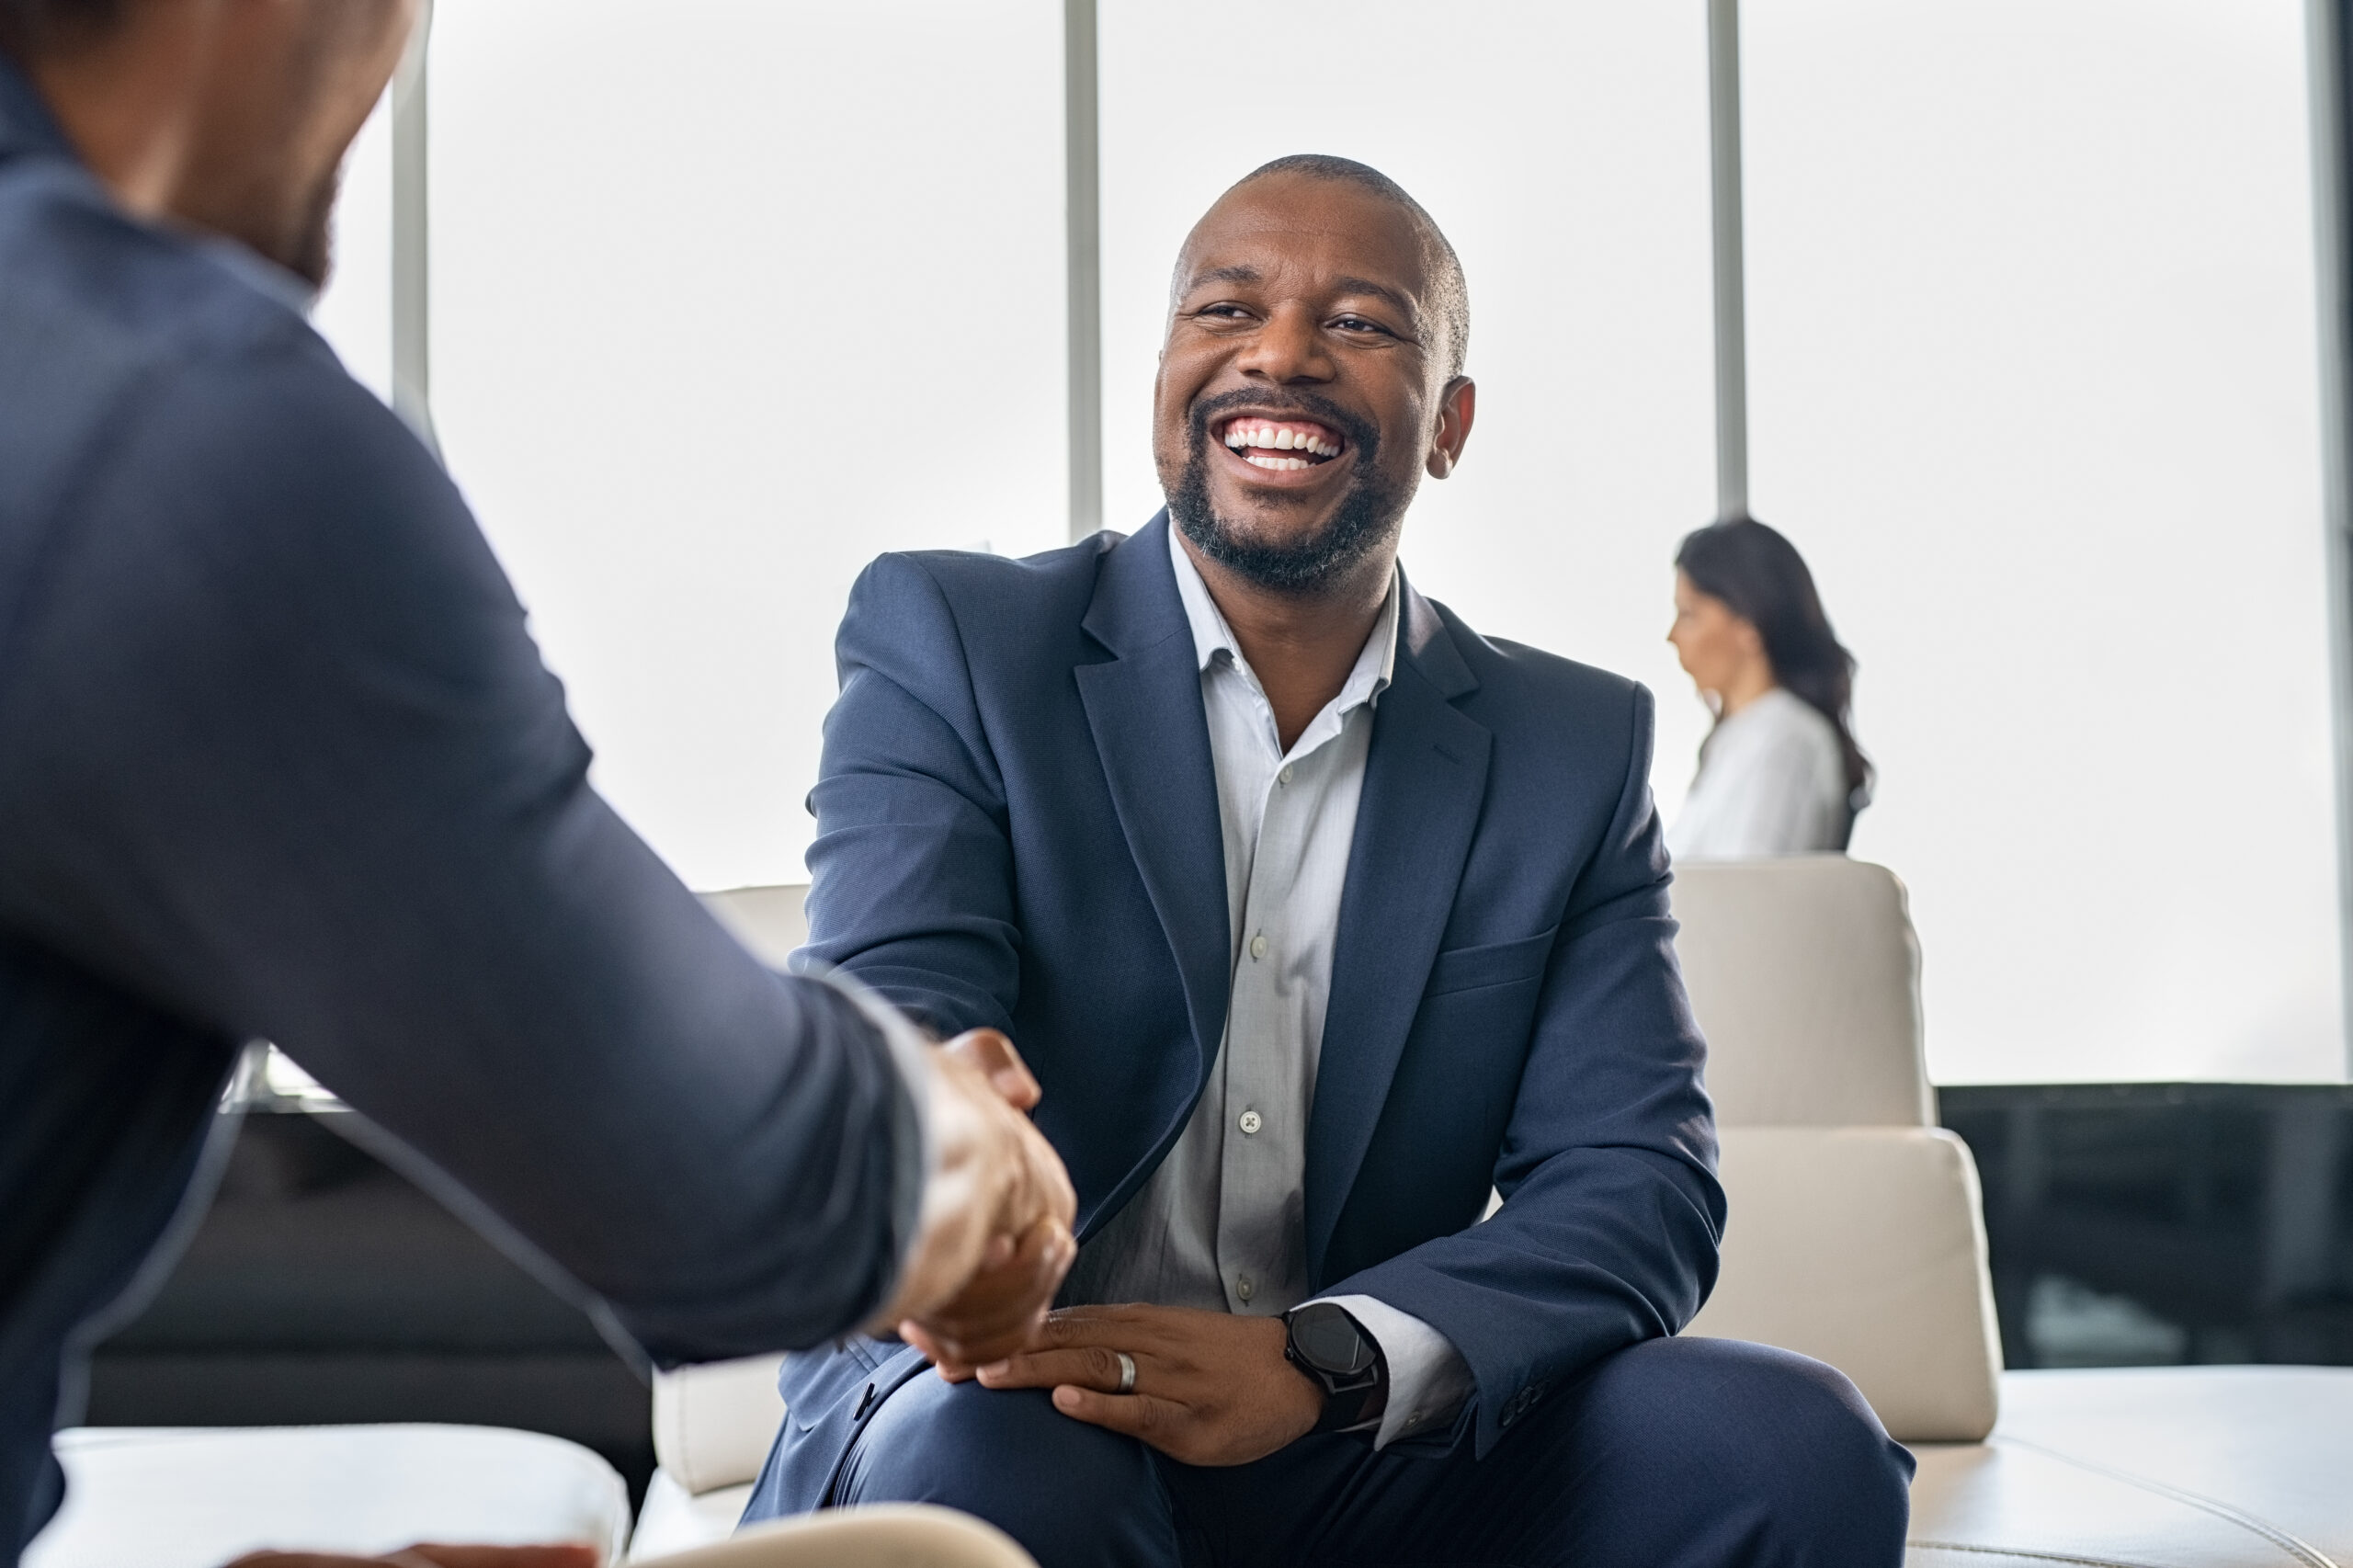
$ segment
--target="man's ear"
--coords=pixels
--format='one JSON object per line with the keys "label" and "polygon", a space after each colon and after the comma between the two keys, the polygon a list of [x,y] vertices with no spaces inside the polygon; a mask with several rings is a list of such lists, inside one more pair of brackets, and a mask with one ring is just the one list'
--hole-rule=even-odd
{"label": "man's ear", "polygon": [[1470,378],[1458,376],[1448,382],[1439,398],[1439,417],[1426,460],[1426,471],[1432,478],[1444,479],[1452,472],[1469,437],[1475,414],[1475,385]]}

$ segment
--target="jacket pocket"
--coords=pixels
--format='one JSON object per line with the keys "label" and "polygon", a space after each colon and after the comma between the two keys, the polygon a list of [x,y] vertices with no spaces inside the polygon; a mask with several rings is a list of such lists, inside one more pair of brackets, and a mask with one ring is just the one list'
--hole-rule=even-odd
{"label": "jacket pocket", "polygon": [[1435,959],[1424,994],[1425,999],[1443,994],[1534,980],[1542,976],[1557,933],[1557,926],[1524,938],[1443,950]]}

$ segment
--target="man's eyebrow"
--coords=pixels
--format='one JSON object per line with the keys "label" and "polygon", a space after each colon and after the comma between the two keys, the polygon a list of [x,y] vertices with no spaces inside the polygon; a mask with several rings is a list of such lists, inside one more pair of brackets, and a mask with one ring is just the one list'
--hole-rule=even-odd
{"label": "man's eyebrow", "polygon": [[1213,283],[1256,284],[1263,281],[1263,275],[1256,268],[1246,265],[1233,265],[1210,269],[1195,274],[1186,284],[1186,290]]}
{"label": "man's eyebrow", "polygon": [[[1421,312],[1415,301],[1397,289],[1364,278],[1345,276],[1334,280],[1335,291],[1344,294],[1369,295],[1387,302],[1418,325]],[[1258,284],[1264,280],[1264,274],[1249,265],[1237,264],[1205,270],[1193,276],[1186,284],[1186,291],[1214,283]]]}
{"label": "man's eyebrow", "polygon": [[1336,280],[1336,288],[1342,293],[1369,295],[1386,301],[1418,326],[1421,312],[1416,302],[1398,290],[1369,279],[1353,277],[1344,277]]}

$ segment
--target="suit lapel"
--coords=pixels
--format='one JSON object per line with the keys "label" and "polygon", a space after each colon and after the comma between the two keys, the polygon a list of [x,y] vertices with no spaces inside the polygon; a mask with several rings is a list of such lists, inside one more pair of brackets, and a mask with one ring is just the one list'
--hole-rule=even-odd
{"label": "suit lapel", "polygon": [[1336,939],[1335,960],[1308,1138],[1305,1200],[1310,1277],[1320,1283],[1327,1245],[1372,1135],[1454,903],[1484,795],[1492,733],[1450,704],[1477,685],[1432,607],[1407,586],[1395,676],[1378,706]]}
{"label": "suit lapel", "polygon": [[1177,966],[1198,1053],[1194,1088],[1205,1083],[1224,1028],[1231,962],[1223,845],[1197,653],[1168,562],[1165,514],[1108,554],[1084,628],[1116,656],[1108,662],[1076,666],[1075,678],[1121,829]]}

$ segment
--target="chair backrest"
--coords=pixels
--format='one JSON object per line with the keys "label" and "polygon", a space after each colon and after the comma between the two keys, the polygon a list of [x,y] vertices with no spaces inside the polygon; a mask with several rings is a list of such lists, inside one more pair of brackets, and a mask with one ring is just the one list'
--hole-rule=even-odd
{"label": "chair backrest", "polygon": [[2000,1355],[1975,1165],[1962,1142],[1936,1128],[1922,1053],[1918,950],[1901,883],[1884,869],[1835,856],[1677,867],[1673,896],[1682,968],[1709,1049],[1708,1083],[1717,1107],[1729,1216],[1718,1286],[1687,1333],[1770,1344],[1824,1360],[1847,1374],[1899,1441],[1977,1441],[1995,1420]]}
{"label": "chair backrest", "polygon": [[752,953],[772,967],[782,969],[792,950],[806,942],[808,931],[804,904],[808,888],[805,884],[750,887],[703,894],[704,903]]}
{"label": "chair backrest", "polygon": [[655,1373],[653,1404],[654,1447],[659,1466],[689,1493],[697,1495],[756,1480],[786,1412],[777,1385],[783,1357],[772,1355]]}
{"label": "chair backrest", "polygon": [[1671,903],[1681,927],[1677,947],[1687,987],[1710,1048],[1708,1080],[1721,1125],[1929,1126],[1936,1119],[1923,1057],[1918,951],[1902,883],[1884,868],[1835,855],[1677,866]]}

